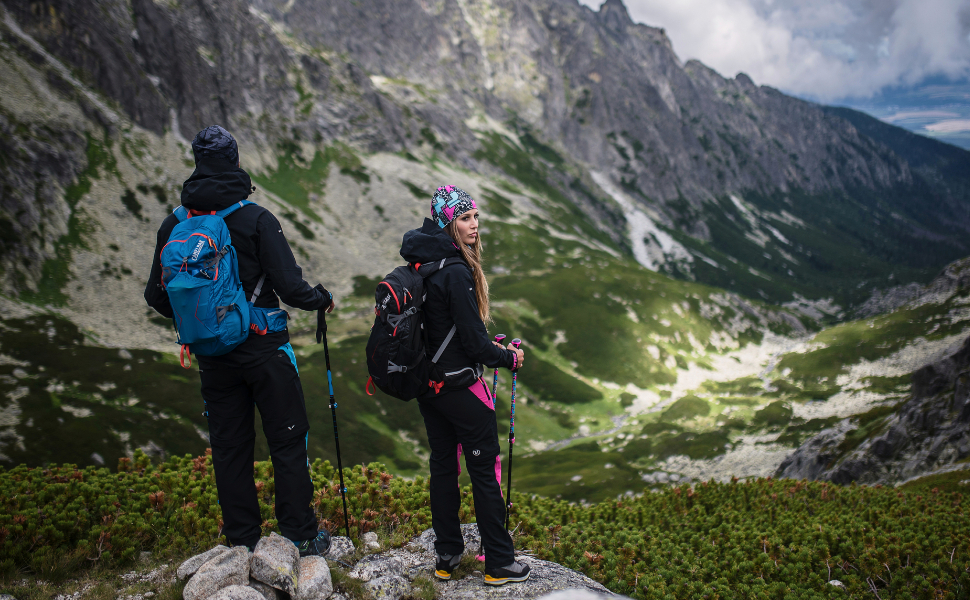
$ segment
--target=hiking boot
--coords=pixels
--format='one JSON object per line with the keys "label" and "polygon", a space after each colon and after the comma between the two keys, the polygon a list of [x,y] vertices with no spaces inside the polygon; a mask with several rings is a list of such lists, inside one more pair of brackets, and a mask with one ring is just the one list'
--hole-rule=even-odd
{"label": "hiking boot", "polygon": [[529,577],[531,569],[528,565],[518,562],[514,562],[510,565],[496,569],[485,568],[484,583],[487,585],[500,586],[510,582],[521,582],[526,581]]}
{"label": "hiking boot", "polygon": [[437,555],[437,560],[434,573],[435,577],[441,580],[450,580],[454,571],[460,563],[461,559],[461,555]]}
{"label": "hiking boot", "polygon": [[324,556],[329,550],[331,546],[331,537],[328,531],[321,529],[315,538],[298,542],[296,541],[292,542],[296,545],[300,557],[313,556]]}

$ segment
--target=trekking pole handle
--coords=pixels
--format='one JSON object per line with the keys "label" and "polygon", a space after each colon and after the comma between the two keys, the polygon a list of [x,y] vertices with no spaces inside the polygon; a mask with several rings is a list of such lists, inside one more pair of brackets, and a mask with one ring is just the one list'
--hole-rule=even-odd
{"label": "trekking pole handle", "polygon": [[512,340],[511,344],[515,346],[518,349],[522,343],[522,341],[518,338],[516,338]]}
{"label": "trekking pole handle", "polygon": [[506,334],[498,334],[493,337],[495,337],[495,341],[500,343],[506,338]]}

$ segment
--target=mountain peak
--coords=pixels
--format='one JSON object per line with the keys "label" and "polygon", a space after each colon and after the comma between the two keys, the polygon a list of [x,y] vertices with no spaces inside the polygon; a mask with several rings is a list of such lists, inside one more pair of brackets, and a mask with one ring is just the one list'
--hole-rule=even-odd
{"label": "mountain peak", "polygon": [[598,11],[601,18],[608,27],[614,30],[620,31],[633,24],[633,22],[626,7],[621,0],[605,0]]}

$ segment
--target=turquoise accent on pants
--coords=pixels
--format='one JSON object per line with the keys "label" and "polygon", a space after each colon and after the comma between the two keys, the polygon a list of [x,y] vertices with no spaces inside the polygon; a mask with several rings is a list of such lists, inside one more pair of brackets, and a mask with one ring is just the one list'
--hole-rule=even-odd
{"label": "turquoise accent on pants", "polygon": [[289,358],[294,367],[294,368],[299,376],[299,372],[294,352],[290,343],[288,343],[278,348],[285,352]]}

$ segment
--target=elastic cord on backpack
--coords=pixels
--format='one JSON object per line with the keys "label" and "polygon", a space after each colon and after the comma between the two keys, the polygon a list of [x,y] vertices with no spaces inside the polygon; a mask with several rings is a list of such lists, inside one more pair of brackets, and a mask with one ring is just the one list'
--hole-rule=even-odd
{"label": "elastic cord on backpack", "polygon": [[365,391],[367,395],[373,396],[373,392],[370,391],[370,388],[373,384],[373,378],[369,376],[365,385]]}
{"label": "elastic cord on backpack", "polygon": [[[182,344],[180,354],[180,363],[183,368],[187,369],[191,368],[192,362],[191,356],[191,352],[188,344]],[[188,366],[185,362],[188,357]]]}

